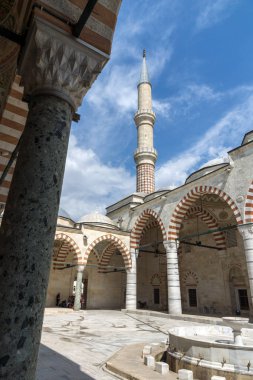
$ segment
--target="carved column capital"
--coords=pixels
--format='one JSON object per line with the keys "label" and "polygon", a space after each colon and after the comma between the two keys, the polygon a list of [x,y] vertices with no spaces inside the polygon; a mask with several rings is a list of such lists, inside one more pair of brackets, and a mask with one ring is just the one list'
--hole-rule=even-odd
{"label": "carved column capital", "polygon": [[242,235],[243,239],[253,239],[253,224],[247,224],[239,226],[238,225],[238,230],[241,235]]}
{"label": "carved column capital", "polygon": [[84,271],[85,267],[85,265],[78,265],[77,268],[77,272],[81,273],[80,272],[82,273]]}
{"label": "carved column capital", "polygon": [[24,87],[24,93],[27,97],[39,94],[48,94],[58,96],[69,102],[74,110],[81,105],[83,97],[86,93],[106,62],[110,58],[107,55],[94,49],[82,41],[77,39],[37,18],[35,18],[31,27],[29,33],[25,47],[23,48],[21,61],[19,67],[19,71],[22,77],[21,82]]}
{"label": "carved column capital", "polygon": [[166,250],[166,251],[175,250],[177,249],[177,244],[176,240],[166,240],[168,241],[163,241],[163,244]]}

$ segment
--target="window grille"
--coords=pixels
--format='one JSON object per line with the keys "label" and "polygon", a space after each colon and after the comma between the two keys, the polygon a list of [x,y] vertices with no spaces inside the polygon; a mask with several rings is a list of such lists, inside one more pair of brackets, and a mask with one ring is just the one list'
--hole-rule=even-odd
{"label": "window grille", "polygon": [[189,306],[192,307],[197,307],[197,293],[196,289],[188,289],[188,290]]}
{"label": "window grille", "polygon": [[249,305],[247,291],[246,289],[238,289],[238,294],[239,298],[240,308],[242,310],[249,310]]}
{"label": "window grille", "polygon": [[158,288],[154,288],[154,304],[160,304],[160,289]]}

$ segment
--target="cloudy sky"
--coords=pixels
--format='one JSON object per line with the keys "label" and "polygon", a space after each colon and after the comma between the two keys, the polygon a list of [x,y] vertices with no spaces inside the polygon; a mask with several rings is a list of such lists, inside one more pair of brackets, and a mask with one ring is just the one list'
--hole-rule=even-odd
{"label": "cloudy sky", "polygon": [[155,147],[158,151],[158,159],[156,167],[156,188],[171,188],[182,184],[187,176],[207,162],[214,162],[217,158],[226,157],[226,152],[232,148],[240,145],[244,134],[253,128],[253,51],[252,46],[253,24],[253,0],[124,0],[120,12],[115,34],[111,59],[85,98],[79,110],[82,118],[78,124],[73,122],[65,173],[61,205],[75,220],[92,211],[105,212],[105,207],[130,194],[135,191],[135,165],[133,159],[133,153],[136,147],[136,128],[132,119],[137,106],[137,89],[143,48],[147,49],[147,58],[153,93],[153,107],[157,117],[154,134]]}

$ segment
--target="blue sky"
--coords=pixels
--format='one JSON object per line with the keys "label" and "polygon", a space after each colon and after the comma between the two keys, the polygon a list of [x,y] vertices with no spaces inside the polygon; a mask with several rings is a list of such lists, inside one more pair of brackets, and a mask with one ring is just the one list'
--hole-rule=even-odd
{"label": "blue sky", "polygon": [[188,175],[208,162],[214,163],[218,158],[225,157],[228,150],[239,145],[245,133],[253,128],[253,51],[252,46],[253,24],[253,0],[144,0],[140,1],[124,0],[121,8],[115,33],[111,58],[85,98],[79,110],[82,119],[77,125],[73,122],[68,154],[61,203],[62,207],[75,219],[92,211],[104,212],[104,208],[135,191],[135,167],[133,156],[137,139],[133,116],[137,106],[137,89],[143,48],[147,49],[147,61],[153,90],[153,107],[157,117],[154,132],[155,147],[158,151],[158,159],[156,167],[156,188],[171,188],[182,184]]}

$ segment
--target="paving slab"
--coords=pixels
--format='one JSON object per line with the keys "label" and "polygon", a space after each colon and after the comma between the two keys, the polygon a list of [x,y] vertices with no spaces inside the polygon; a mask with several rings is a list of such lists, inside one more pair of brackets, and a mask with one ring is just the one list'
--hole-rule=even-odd
{"label": "paving slab", "polygon": [[144,365],[143,359],[141,357],[142,350],[144,346],[141,344],[136,344],[134,345],[130,345],[121,349],[107,361],[106,366],[109,370],[121,376],[126,379],[133,380],[163,380],[177,380],[177,374],[173,372],[169,372],[168,374],[164,375],[160,374],[153,369]]}
{"label": "paving slab", "polygon": [[[149,345],[153,343],[159,343],[167,339],[168,329],[178,326],[184,326],[189,325],[189,322],[179,320],[167,319],[159,316],[126,314],[120,311],[104,310],[83,310],[75,313],[72,309],[52,308],[47,308],[45,312],[43,325],[36,380],[110,380],[115,379],[115,375],[104,372],[103,368],[108,360],[122,348],[129,345],[136,344]],[[140,358],[142,370],[145,371],[145,367],[140,353]],[[144,379],[146,380],[153,379],[153,377]]]}

